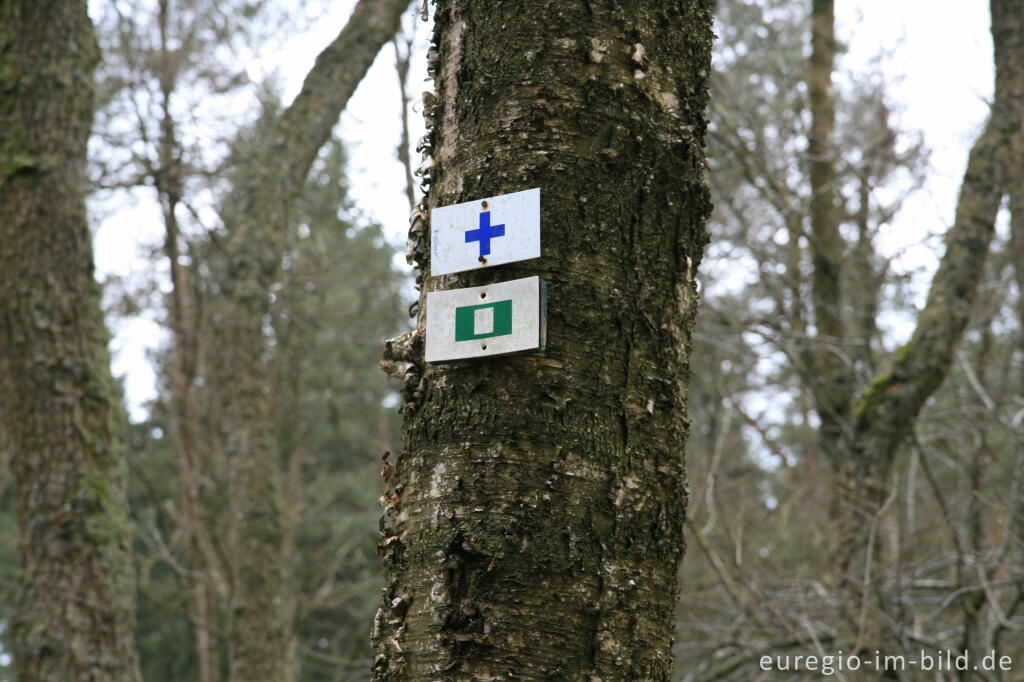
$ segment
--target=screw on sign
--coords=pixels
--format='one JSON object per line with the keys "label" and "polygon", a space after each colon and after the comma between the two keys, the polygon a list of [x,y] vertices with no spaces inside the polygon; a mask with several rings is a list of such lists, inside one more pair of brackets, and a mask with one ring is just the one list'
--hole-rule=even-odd
{"label": "screw on sign", "polygon": [[434,276],[477,269],[540,257],[540,190],[536,188],[438,208],[431,210],[431,255],[430,274]]}
{"label": "screw on sign", "polygon": [[427,293],[426,326],[426,360],[433,363],[461,359],[505,354],[543,349],[545,341],[545,319],[546,295],[545,283],[537,276],[477,287]]}

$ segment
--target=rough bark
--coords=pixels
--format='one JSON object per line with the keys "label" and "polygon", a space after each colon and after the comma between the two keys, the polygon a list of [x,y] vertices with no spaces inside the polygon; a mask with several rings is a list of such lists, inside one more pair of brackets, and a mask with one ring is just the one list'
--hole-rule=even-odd
{"label": "rough bark", "polygon": [[0,0],[0,360],[0,417],[12,444],[11,468],[16,488],[21,561],[19,592],[11,625],[16,673],[20,682],[133,682],[139,678],[134,632],[134,582],[129,550],[130,530],[126,513],[126,468],[122,409],[111,373],[84,203],[86,146],[93,113],[93,72],[98,54],[85,0],[42,3],[26,0]]}
{"label": "rough bark", "polygon": [[[436,122],[426,144],[432,157],[426,208],[540,186],[543,254],[539,260],[426,280],[423,293],[538,274],[548,281],[548,347],[542,354],[425,366],[422,360],[423,304],[417,333],[388,344],[391,358],[407,362],[402,446],[395,462],[385,461],[386,507],[380,548],[388,581],[373,632],[376,680],[475,679],[668,680],[671,672],[677,570],[684,550],[686,394],[691,329],[697,306],[694,272],[701,257],[710,205],[704,174],[704,113],[711,41],[709,2],[638,0],[627,7],[579,0],[532,4],[437,2],[432,64],[437,95],[424,106],[428,123]],[[413,216],[412,251],[422,272],[429,272],[422,211]]]}
{"label": "rough bark", "polygon": [[270,388],[267,339],[263,331],[270,312],[270,292],[278,281],[291,208],[319,150],[325,143],[342,110],[383,45],[395,35],[408,0],[362,0],[337,38],[321,53],[295,101],[278,117],[252,158],[248,159],[221,214],[229,234],[229,271],[222,294],[232,307],[225,331],[225,369],[234,382],[225,407],[226,452],[230,461],[229,483],[232,512],[232,594],[230,636],[231,679],[240,682],[260,682],[283,679],[288,639],[285,588],[280,465],[274,446],[268,398]]}
{"label": "rough bark", "polygon": [[867,547],[870,525],[887,496],[898,446],[909,434],[917,414],[948,373],[957,345],[970,318],[1002,198],[1010,188],[1011,168],[1021,163],[1024,107],[1024,0],[991,0],[991,6],[996,76],[994,104],[986,127],[971,150],[958,199],[954,223],[946,235],[945,249],[911,340],[897,352],[889,368],[879,376],[861,393],[852,413],[852,429],[838,475],[843,511],[838,532],[843,552],[838,561],[843,578],[850,579],[860,567],[853,562]]}

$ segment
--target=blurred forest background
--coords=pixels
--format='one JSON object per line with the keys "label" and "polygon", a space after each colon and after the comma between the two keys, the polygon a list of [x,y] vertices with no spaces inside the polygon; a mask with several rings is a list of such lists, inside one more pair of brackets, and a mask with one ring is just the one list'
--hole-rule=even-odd
{"label": "blurred forest background", "polygon": [[[829,154],[832,242],[821,246],[821,156],[811,154],[811,3],[807,0],[718,0],[708,155],[715,208],[709,227],[712,240],[700,273],[703,302],[695,335],[687,462],[691,491],[676,652],[679,680],[749,680],[763,653],[832,653],[841,601],[832,590],[838,547],[830,511],[837,468],[827,452],[830,388],[809,368],[808,357],[822,353],[840,364],[857,415],[870,410],[871,388],[885,373],[918,318],[920,295],[913,277],[879,241],[931,170],[920,132],[904,128],[883,67],[848,69],[837,43],[834,154]],[[103,282],[107,324],[114,330],[137,316],[156,317],[167,331],[155,362],[158,395],[130,427],[130,508],[138,582],[138,647],[145,680],[215,682],[226,678],[232,541],[223,522],[230,504],[224,434],[234,379],[223,356],[233,333],[219,294],[230,285],[233,241],[222,220],[232,209],[230,187],[243,182],[283,107],[279,81],[254,82],[244,65],[275,35],[302,30],[306,14],[268,0],[112,0],[96,3],[93,15],[104,54],[97,76],[98,109],[91,148],[94,204],[108,215],[145,192],[161,206],[163,243],[148,256],[148,277]],[[286,543],[281,551],[292,679],[312,682],[370,679],[369,635],[383,582],[377,556],[381,455],[395,448],[400,421],[397,388],[377,366],[384,339],[408,329],[413,283],[382,226],[368,220],[349,194],[346,148],[338,134],[322,149],[298,197],[264,327],[273,351],[272,467],[281,474]],[[866,642],[878,631],[905,650],[996,650],[1024,666],[1024,298],[1024,192],[1012,193],[1000,215],[981,284],[948,374],[912,424],[885,479],[883,503],[863,524],[880,552],[850,558],[863,563],[858,606]],[[409,209],[419,200],[410,117],[421,113],[419,83],[408,83],[410,59],[426,59],[407,33],[383,49],[406,95],[398,157],[405,167]],[[15,585],[17,533],[11,478],[0,468],[0,638]],[[826,250],[837,263],[831,297],[824,306],[813,260]],[[922,225],[920,240],[937,252],[948,224]],[[13,680],[9,645],[0,640],[0,680]],[[412,27],[422,10],[417,2],[404,21]],[[843,321],[834,334],[822,323],[829,317]]]}

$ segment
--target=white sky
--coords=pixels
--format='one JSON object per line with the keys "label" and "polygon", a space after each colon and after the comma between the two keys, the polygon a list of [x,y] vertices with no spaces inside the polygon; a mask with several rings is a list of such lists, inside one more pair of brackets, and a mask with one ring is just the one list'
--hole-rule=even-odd
{"label": "white sky", "polygon": [[[383,225],[390,242],[403,254],[409,214],[404,172],[396,153],[401,133],[399,89],[394,64],[394,51],[390,43],[382,50],[341,117],[339,128],[348,148],[350,192],[359,213]],[[144,188],[133,193],[133,200],[115,205],[92,203],[93,219],[99,223],[94,235],[97,278],[115,275],[129,280],[152,270],[155,262],[148,255],[163,242],[163,225],[152,189]],[[149,356],[167,339],[159,322],[161,312],[146,312],[112,330],[113,373],[123,380],[130,416],[135,422],[148,416],[144,404],[156,396],[155,375]],[[255,82],[276,70],[284,80],[284,101],[290,102],[301,88],[302,82],[320,52],[335,38],[349,18],[356,0],[328,2],[328,11],[315,21],[308,32],[288,39],[280,50],[263,54],[261,63],[250,65],[248,71]],[[416,40],[422,47],[414,58],[406,88],[415,102],[426,88],[425,45],[429,43],[431,25],[407,15],[402,23],[407,34],[414,27]],[[420,163],[414,148],[423,132],[421,109],[417,104],[410,118],[414,168]],[[167,268],[161,261],[156,267],[162,272]],[[404,255],[395,262],[404,265]]]}
{"label": "white sky", "polygon": [[[936,261],[934,252],[921,244],[926,236],[942,234],[950,223],[967,152],[985,117],[992,86],[991,40],[988,31],[987,2],[937,3],[933,0],[862,0],[858,2],[837,1],[838,36],[849,45],[848,64],[871,61],[881,50],[891,54],[883,63],[893,99],[903,107],[902,127],[922,130],[931,153],[931,168],[926,189],[906,202],[901,218],[882,232],[882,248],[888,252],[904,251],[895,264],[898,269],[928,268],[919,279],[921,295]],[[351,195],[361,212],[384,225],[390,240],[400,248],[407,228],[408,204],[404,194],[404,173],[394,152],[400,136],[399,98],[391,45],[383,50],[342,116],[340,130],[349,147]],[[113,274],[128,276],[154,267],[147,254],[162,238],[159,214],[148,193],[143,191],[137,204],[118,207],[116,213],[93,216],[101,220],[96,235],[97,277]],[[135,319],[114,331],[114,375],[123,376],[131,415],[134,420],[145,418],[144,403],[155,396],[154,373],[146,356],[161,343],[163,333],[153,316]],[[355,1],[329,2],[329,12],[317,19],[306,34],[292,38],[278,54],[264,54],[262,64],[249,71],[266,72],[276,69],[285,79],[285,101],[293,99],[315,58],[345,24]],[[423,53],[421,49],[408,82],[414,102],[426,88]],[[422,119],[418,105],[412,115],[414,146],[422,132]],[[416,20],[416,35],[420,46],[429,38],[430,25]],[[413,152],[414,167],[420,157]]]}
{"label": "white sky", "polygon": [[984,122],[993,88],[992,48],[988,4],[982,1],[947,3],[924,0],[863,0],[852,2],[836,2],[839,37],[849,43],[849,64],[866,61],[881,51],[892,51],[892,57],[882,62],[892,97],[904,107],[902,123],[906,130],[923,130],[931,164],[926,189],[908,200],[899,221],[883,231],[881,247],[889,252],[920,244],[896,264],[908,268],[925,263],[931,272],[937,264],[936,252],[921,245],[923,234],[942,235],[951,223],[968,151]]}

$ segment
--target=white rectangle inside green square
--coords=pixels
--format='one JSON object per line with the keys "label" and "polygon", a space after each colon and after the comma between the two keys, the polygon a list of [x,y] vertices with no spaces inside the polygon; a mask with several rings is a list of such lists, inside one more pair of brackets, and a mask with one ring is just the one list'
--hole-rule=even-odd
{"label": "white rectangle inside green square", "polygon": [[538,276],[470,288],[428,292],[426,304],[426,361],[435,362],[512,353],[542,348],[544,343],[544,285]]}

